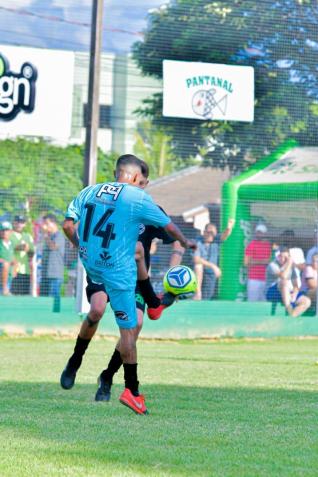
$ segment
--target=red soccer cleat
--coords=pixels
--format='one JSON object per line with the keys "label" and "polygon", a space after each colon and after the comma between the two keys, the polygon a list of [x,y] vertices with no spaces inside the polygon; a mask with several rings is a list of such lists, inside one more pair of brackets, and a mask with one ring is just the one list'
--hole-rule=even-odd
{"label": "red soccer cleat", "polygon": [[161,299],[161,304],[156,308],[149,308],[148,306],[147,312],[149,319],[154,320],[156,320],[160,318],[163,311],[174,303],[176,296],[168,292],[158,297]]}
{"label": "red soccer cleat", "polygon": [[134,396],[130,390],[131,389],[125,388],[121,395],[119,399],[120,402],[131,409],[137,414],[141,414],[145,415],[149,413],[145,405],[145,400],[144,395],[140,394],[138,396]]}

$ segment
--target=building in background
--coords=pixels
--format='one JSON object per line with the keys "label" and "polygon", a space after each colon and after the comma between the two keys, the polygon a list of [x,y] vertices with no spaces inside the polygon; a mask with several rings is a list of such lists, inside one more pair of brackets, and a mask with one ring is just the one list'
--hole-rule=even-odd
{"label": "building in background", "polygon": [[169,215],[181,217],[186,222],[192,224],[194,228],[202,231],[207,223],[211,221],[215,223],[219,226],[219,211],[220,205],[221,189],[223,182],[230,178],[230,173],[227,169],[223,170],[209,167],[192,166],[151,182],[147,189],[154,199]]}
{"label": "building in background", "polygon": [[[64,145],[77,143],[82,144],[85,140],[89,63],[89,53],[0,45],[0,56],[3,60],[5,72],[1,75],[0,88],[7,89],[9,84],[20,82],[9,97],[0,101],[0,116],[1,122],[0,139],[22,136],[27,137],[43,137],[52,142]],[[131,152],[134,144],[134,136],[138,119],[134,112],[141,104],[143,99],[162,89],[161,82],[148,77],[144,77],[129,55],[117,56],[113,54],[103,53],[101,59],[100,96],[100,121],[98,135],[98,145],[105,152],[113,151],[123,153]],[[33,107],[28,110],[23,106],[32,87],[34,98]],[[30,71],[34,72],[33,85],[27,84],[27,76]],[[13,106],[15,99],[20,99],[21,107]],[[7,105],[8,101],[12,101],[13,115]],[[20,98],[16,98],[19,92]],[[2,109],[5,114],[1,114]]]}

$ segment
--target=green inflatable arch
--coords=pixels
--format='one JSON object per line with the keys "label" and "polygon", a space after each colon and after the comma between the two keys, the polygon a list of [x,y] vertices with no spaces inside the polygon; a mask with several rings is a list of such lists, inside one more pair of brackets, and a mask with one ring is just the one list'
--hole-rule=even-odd
{"label": "green inflatable arch", "polygon": [[235,218],[235,225],[232,234],[222,246],[220,261],[222,275],[219,286],[219,298],[226,300],[243,300],[245,296],[246,285],[245,270],[243,266],[244,249],[252,234],[253,217],[251,215],[251,205],[257,201],[273,203],[273,207],[279,207],[280,201],[318,201],[318,148],[299,148],[295,140],[289,140],[280,146],[271,154],[260,160],[242,174],[224,183],[222,193],[222,228],[225,227],[229,218]]}

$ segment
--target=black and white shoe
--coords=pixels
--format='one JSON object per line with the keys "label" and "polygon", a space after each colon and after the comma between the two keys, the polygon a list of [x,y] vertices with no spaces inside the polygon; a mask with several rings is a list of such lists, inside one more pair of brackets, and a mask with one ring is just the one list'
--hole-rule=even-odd
{"label": "black and white shoe", "polygon": [[76,369],[70,367],[68,363],[62,373],[60,379],[60,384],[62,388],[68,390],[72,388],[74,386],[76,375],[77,370],[74,370]]}
{"label": "black and white shoe", "polygon": [[111,395],[111,386],[112,384],[108,381],[107,381],[100,375],[98,379],[98,388],[96,392],[95,399],[95,401],[99,402],[104,401],[106,402],[110,401]]}

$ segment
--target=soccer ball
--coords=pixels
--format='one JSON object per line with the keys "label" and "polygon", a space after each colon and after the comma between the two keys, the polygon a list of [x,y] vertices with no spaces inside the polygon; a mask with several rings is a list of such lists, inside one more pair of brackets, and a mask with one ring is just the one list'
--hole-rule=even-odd
{"label": "soccer ball", "polygon": [[190,296],[194,294],[197,288],[197,281],[196,276],[192,269],[186,266],[180,265],[182,266],[175,266],[169,269],[166,273],[163,280],[163,285],[166,292],[170,292],[174,295],[178,296],[182,295],[183,297]]}

